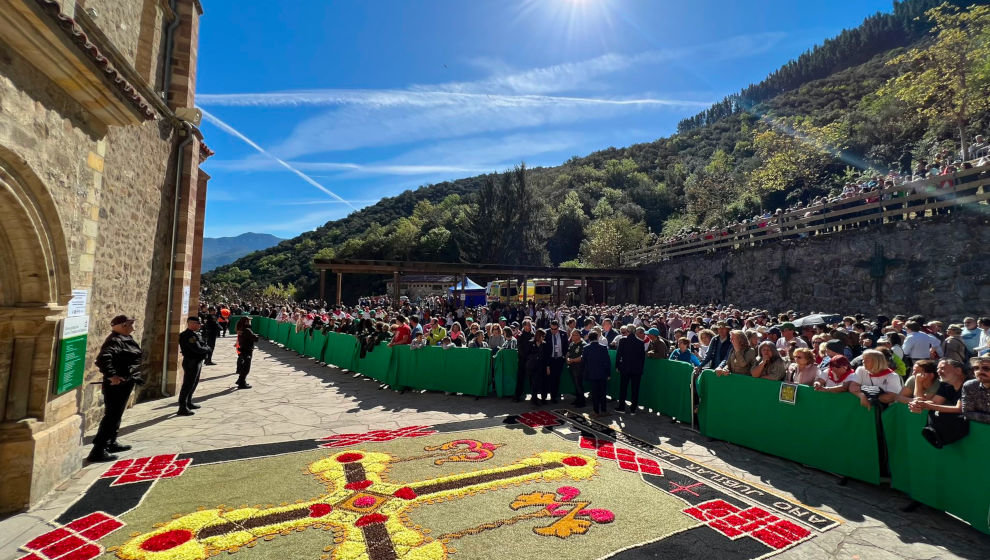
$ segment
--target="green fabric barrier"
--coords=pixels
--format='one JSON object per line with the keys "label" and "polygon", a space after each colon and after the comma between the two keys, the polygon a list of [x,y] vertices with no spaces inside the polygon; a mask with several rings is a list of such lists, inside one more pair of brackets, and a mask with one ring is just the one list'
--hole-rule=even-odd
{"label": "green fabric barrier", "polygon": [[278,323],[276,329],[277,329],[275,341],[288,349],[289,346],[290,333],[294,332],[294,325],[290,323]]}
{"label": "green fabric barrier", "polygon": [[244,317],[249,317],[245,315],[233,315],[229,317],[229,322],[228,326],[229,334],[236,334],[236,326],[240,319]]}
{"label": "green fabric barrier", "polygon": [[959,441],[937,449],[930,445],[921,435],[921,429],[926,425],[927,413],[911,413],[903,403],[894,403],[883,414],[883,424],[891,473],[891,486],[908,494],[912,499],[961,518],[980,531],[990,534],[990,486],[984,483],[973,484],[978,472],[990,463],[990,425],[970,421],[970,433]]}
{"label": "green fabric barrier", "polygon": [[272,341],[276,338],[277,330],[276,325],[278,324],[272,319],[268,318],[264,318],[261,325],[261,329],[262,335],[269,340]]}
{"label": "green fabric barrier", "polygon": [[653,410],[682,422],[691,422],[693,407],[690,389],[690,385],[693,373],[693,366],[684,362],[647,358],[644,370],[644,376],[641,383],[640,392],[640,404]]}
{"label": "green fabric barrier", "polygon": [[404,387],[400,384],[399,379],[401,372],[414,370],[415,366],[415,358],[412,354],[411,348],[407,345],[398,345],[392,347],[392,357],[386,379],[386,383],[396,390],[402,390]]}
{"label": "green fabric barrier", "polygon": [[[477,396],[485,396],[489,394],[491,368],[491,350],[484,348],[473,348],[444,350],[440,348],[433,347],[416,350],[415,354],[423,350],[431,352],[438,351],[443,355],[443,367],[439,372],[427,370],[432,383],[436,384],[438,390],[467,394]],[[424,355],[422,359],[429,360]]]}
{"label": "green fabric barrier", "polygon": [[817,392],[806,386],[799,387],[795,405],[779,402],[780,383],[741,375],[718,377],[712,371],[705,371],[700,378],[701,403],[699,413],[701,432],[705,435],[792,460],[815,468],[875,484],[879,483],[879,459],[876,424],[874,412],[863,408],[855,397],[847,393],[840,394]]}
{"label": "green fabric barrier", "polygon": [[495,390],[498,398],[514,395],[518,365],[518,351],[514,349],[502,349],[496,354],[494,362]]}
{"label": "green fabric barrier", "polygon": [[357,338],[351,335],[339,333],[328,333],[327,347],[323,357],[325,362],[334,366],[352,371],[356,370],[356,363],[359,342]]}
{"label": "green fabric barrier", "polygon": [[263,318],[260,316],[251,316],[251,326],[252,330],[257,334],[259,333],[261,323]]}
{"label": "green fabric barrier", "polygon": [[310,335],[308,330],[305,341],[304,354],[315,359],[317,362],[322,361],[323,357],[324,349],[326,342],[326,335],[320,330],[314,329]]}
{"label": "green fabric barrier", "polygon": [[370,352],[367,352],[364,358],[358,358],[356,369],[361,374],[379,381],[385,383],[387,379],[392,356],[392,350],[386,342],[382,342]]}
{"label": "green fabric barrier", "polygon": [[295,332],[294,326],[290,335],[288,348],[300,354],[303,354],[305,349],[305,339],[307,335],[307,331],[305,330],[299,332]]}

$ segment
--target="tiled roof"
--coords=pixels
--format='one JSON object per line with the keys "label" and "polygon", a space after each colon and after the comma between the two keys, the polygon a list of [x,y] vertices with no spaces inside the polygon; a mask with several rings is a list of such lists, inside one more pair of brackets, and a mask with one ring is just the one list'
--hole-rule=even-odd
{"label": "tiled roof", "polygon": [[115,69],[107,57],[103,55],[98,46],[92,43],[86,34],[74,19],[63,14],[59,2],[55,0],[35,0],[38,5],[54,19],[60,29],[64,31],[69,39],[81,49],[119,92],[125,100],[135,107],[140,115],[146,120],[151,120],[156,117],[156,113],[135,88],[119,71]]}

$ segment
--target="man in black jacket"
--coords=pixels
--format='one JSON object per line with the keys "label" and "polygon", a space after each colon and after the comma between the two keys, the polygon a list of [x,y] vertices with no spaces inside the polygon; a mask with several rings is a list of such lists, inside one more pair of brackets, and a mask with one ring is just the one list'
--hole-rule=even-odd
{"label": "man in black jacket", "polygon": [[626,336],[619,342],[616,355],[616,368],[620,375],[620,385],[619,404],[615,410],[624,412],[628,387],[631,383],[632,389],[630,414],[636,414],[638,407],[639,390],[645,364],[646,352],[646,341],[642,338],[645,331],[642,327],[638,327],[633,335]]}
{"label": "man in black jacket", "polygon": [[551,320],[550,325],[550,330],[547,336],[547,341],[544,345],[543,349],[549,372],[549,376],[544,386],[549,393],[549,401],[555,404],[559,402],[560,390],[560,380],[565,363],[569,344],[567,335],[559,328],[558,320]]}
{"label": "man in black jacket", "polygon": [[201,316],[201,322],[205,318],[205,323],[202,323],[202,335],[206,344],[211,349],[206,357],[204,365],[216,365],[212,358],[215,348],[217,339],[221,333],[221,327],[215,315],[215,309],[211,307],[206,314]]}
{"label": "man in black jacket", "polygon": [[118,315],[111,320],[112,333],[105,340],[94,363],[103,375],[102,391],[104,396],[105,412],[93,441],[93,448],[87,459],[92,462],[102,462],[113,461],[118,458],[112,453],[130,450],[131,446],[117,443],[117,436],[123,414],[133,386],[137,384],[143,384],[139,369],[142,353],[138,344],[131,336],[134,330],[134,318],[124,315]]}
{"label": "man in black jacket", "polygon": [[190,316],[187,320],[187,329],[179,335],[179,344],[183,358],[182,362],[183,376],[183,381],[179,396],[179,410],[177,414],[181,416],[190,416],[194,414],[192,410],[200,408],[200,406],[192,403],[192,396],[198,384],[204,360],[211,350],[202,338],[199,332],[201,325],[198,316]]}
{"label": "man in black jacket", "polygon": [[[525,393],[526,365],[529,355],[534,349],[533,343],[534,335],[530,319],[525,319],[522,324],[522,329],[517,338],[518,364],[517,381],[513,402],[520,402]],[[533,399],[537,398],[534,387]]]}

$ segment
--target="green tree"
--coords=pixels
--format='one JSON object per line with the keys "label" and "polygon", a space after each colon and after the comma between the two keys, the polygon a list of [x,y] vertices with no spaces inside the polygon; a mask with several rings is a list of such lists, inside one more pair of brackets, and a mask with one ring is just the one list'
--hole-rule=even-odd
{"label": "green tree", "polygon": [[718,149],[704,168],[693,174],[687,180],[685,190],[688,212],[693,215],[697,223],[701,223],[705,225],[723,225],[726,221],[726,209],[739,198],[741,191],[741,184],[735,171],[733,158],[722,149]]}
{"label": "green tree", "polygon": [[827,167],[836,160],[836,155],[846,148],[847,128],[844,123],[837,122],[818,127],[799,119],[777,119],[771,128],[754,131],[753,143],[760,165],[748,175],[748,190],[762,199],[775,192],[810,187],[818,187],[823,181]]}
{"label": "green tree", "polygon": [[619,213],[610,217],[593,220],[588,226],[586,239],[582,242],[580,252],[580,260],[585,266],[600,268],[620,267],[621,254],[630,250],[642,247],[646,241],[648,232],[644,224],[640,223],[635,223],[626,215]]}
{"label": "green tree", "polygon": [[944,120],[954,123],[959,136],[960,150],[964,158],[968,159],[966,130],[975,109],[987,109],[990,78],[990,6],[974,5],[965,10],[945,3],[927,11],[926,16],[933,23],[932,40],[892,59],[889,64],[901,67],[903,72],[887,82],[880,91],[880,95],[891,94],[932,121]]}
{"label": "green tree", "polygon": [[555,228],[548,242],[548,248],[551,261],[559,263],[573,259],[577,256],[584,235],[584,231],[589,219],[583,208],[578,195],[575,191],[569,191],[560,205],[553,211],[554,215]]}

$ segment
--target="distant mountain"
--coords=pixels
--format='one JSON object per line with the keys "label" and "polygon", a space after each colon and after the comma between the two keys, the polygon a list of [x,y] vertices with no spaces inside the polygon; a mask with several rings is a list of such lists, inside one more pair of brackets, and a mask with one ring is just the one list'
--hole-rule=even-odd
{"label": "distant mountain", "polygon": [[278,244],[282,239],[269,234],[248,232],[235,237],[203,238],[203,247],[202,272],[207,272],[219,266],[231,263],[240,258],[253,252],[269,248]]}

